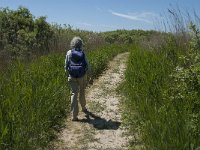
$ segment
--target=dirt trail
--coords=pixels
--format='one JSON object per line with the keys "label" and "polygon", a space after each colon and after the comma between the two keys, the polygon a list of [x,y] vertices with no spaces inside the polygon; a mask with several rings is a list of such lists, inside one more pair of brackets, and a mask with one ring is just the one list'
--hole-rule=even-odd
{"label": "dirt trail", "polygon": [[117,56],[110,62],[107,70],[95,81],[93,85],[86,89],[86,93],[87,105],[88,109],[91,113],[90,112],[88,116],[81,112],[79,113],[79,117],[80,121],[76,122],[72,122],[69,118],[66,122],[66,128],[60,133],[59,138],[55,145],[54,149],[59,150],[99,150],[112,150],[116,150],[127,149],[128,147],[129,136],[126,134],[127,132],[121,124],[121,111],[120,104],[121,97],[116,91],[116,89],[121,82],[123,81],[124,77],[124,72],[126,68],[126,62],[128,57],[128,53],[124,53]]}

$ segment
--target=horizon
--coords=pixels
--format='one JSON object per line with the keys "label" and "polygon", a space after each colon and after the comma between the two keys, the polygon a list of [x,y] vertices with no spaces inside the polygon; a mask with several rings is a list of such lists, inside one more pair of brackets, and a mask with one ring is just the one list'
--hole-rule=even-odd
{"label": "horizon", "polygon": [[84,3],[80,0],[75,1],[71,0],[66,1],[62,0],[56,1],[48,1],[48,5],[46,2],[37,0],[16,0],[12,1],[6,0],[1,0],[0,4],[0,8],[4,8],[8,7],[9,9],[16,10],[21,6],[26,8],[30,11],[32,15],[36,17],[45,16],[48,23],[53,24],[57,24],[62,26],[66,25],[70,25],[73,29],[77,29],[96,32],[103,32],[119,30],[163,30],[161,22],[165,20],[168,14],[168,9],[172,9],[177,8],[181,10],[186,11],[190,13],[196,12],[199,17],[200,15],[200,1],[196,0],[175,0],[165,0],[167,1],[156,0],[150,2],[146,0],[135,0],[135,2],[128,0],[121,1],[117,3],[113,0],[108,1],[104,0],[85,0]]}

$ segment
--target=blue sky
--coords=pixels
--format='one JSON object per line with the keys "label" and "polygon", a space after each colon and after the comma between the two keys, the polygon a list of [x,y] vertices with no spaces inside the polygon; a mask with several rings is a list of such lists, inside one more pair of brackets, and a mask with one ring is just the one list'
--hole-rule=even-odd
{"label": "blue sky", "polygon": [[141,29],[146,30],[157,29],[159,20],[163,19],[163,16],[166,16],[168,7],[171,8],[171,4],[174,8],[178,5],[181,9],[191,11],[195,10],[200,17],[200,0],[0,0],[0,7],[8,7],[11,9],[16,9],[20,6],[23,6],[29,9],[33,15],[37,17],[42,16],[46,16],[49,23],[57,23],[62,25],[65,24],[70,24],[73,28],[77,28],[85,30],[89,30],[98,32],[101,31],[109,31],[119,29]]}

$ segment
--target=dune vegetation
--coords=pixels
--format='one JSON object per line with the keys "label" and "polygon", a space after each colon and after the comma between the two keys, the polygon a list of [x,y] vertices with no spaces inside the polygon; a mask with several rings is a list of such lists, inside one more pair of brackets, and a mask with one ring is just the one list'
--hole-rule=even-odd
{"label": "dune vegetation", "polygon": [[[123,113],[123,119],[129,129],[131,134],[139,133],[138,141],[142,143],[144,149],[177,149],[190,149],[192,150],[200,148],[200,49],[200,43],[199,18],[194,14],[194,18],[188,15],[184,20],[179,12],[172,10],[170,14],[172,19],[171,22],[173,29],[169,32],[134,30],[129,31],[125,30],[121,30],[99,33],[74,29],[69,25],[48,24],[45,17],[34,17],[27,8],[20,7],[16,10],[11,10],[7,8],[0,9],[0,51],[0,149],[12,149],[16,150],[27,149],[45,149],[49,142],[55,138],[55,132],[62,128],[64,118],[68,117],[69,111],[69,88],[66,81],[66,74],[64,71],[64,64],[65,54],[69,47],[71,39],[75,36],[80,36],[84,42],[84,49],[88,57],[92,71],[91,75],[92,79],[97,78],[106,68],[109,61],[118,54],[124,52],[130,52],[124,83],[120,87],[121,94],[125,95],[125,109]],[[134,150],[134,142],[129,143]]]}

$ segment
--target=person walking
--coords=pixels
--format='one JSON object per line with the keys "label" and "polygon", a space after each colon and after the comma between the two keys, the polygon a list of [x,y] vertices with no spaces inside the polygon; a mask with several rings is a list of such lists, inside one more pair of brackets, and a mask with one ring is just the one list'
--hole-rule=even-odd
{"label": "person walking", "polygon": [[65,62],[65,72],[68,72],[68,82],[70,87],[71,93],[71,113],[72,117],[71,120],[74,121],[78,121],[79,106],[78,105],[78,98],[79,96],[79,101],[82,108],[82,110],[84,113],[88,113],[86,106],[85,91],[87,79],[87,72],[89,68],[89,66],[88,61],[84,52],[82,48],[83,46],[83,42],[81,38],[79,37],[75,37],[71,40],[70,47],[71,45],[71,50],[68,50],[66,55]]}

